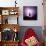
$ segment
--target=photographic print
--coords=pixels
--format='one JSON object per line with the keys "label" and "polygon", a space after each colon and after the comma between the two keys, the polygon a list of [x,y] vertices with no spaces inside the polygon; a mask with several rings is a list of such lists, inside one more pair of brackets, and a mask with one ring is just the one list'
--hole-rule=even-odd
{"label": "photographic print", "polygon": [[23,20],[37,20],[37,6],[23,6]]}
{"label": "photographic print", "polygon": [[2,10],[2,15],[9,15],[9,10]]}
{"label": "photographic print", "polygon": [[2,23],[5,24],[17,24],[17,16],[3,16]]}

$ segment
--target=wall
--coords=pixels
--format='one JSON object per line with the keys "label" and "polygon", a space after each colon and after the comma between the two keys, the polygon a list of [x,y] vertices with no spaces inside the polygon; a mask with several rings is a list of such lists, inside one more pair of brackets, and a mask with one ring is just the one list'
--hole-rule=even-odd
{"label": "wall", "polygon": [[[19,24],[22,26],[43,26],[43,11],[42,0],[37,1],[39,0],[30,0],[32,1],[28,0],[24,0],[26,1],[23,1],[23,4],[21,1],[22,6],[21,4],[20,8],[21,6],[20,11]],[[24,21],[23,18],[23,6],[37,6],[38,8],[38,20],[34,21],[30,20],[31,21]],[[21,18],[20,19],[20,17],[21,17]]]}
{"label": "wall", "polygon": [[46,46],[46,0],[44,0],[44,38],[45,46]]}
{"label": "wall", "polygon": [[46,28],[46,0],[44,0],[44,25]]}
{"label": "wall", "polygon": [[[44,18],[43,13],[43,8],[42,4],[43,0],[38,0],[40,1],[36,0],[30,0],[32,1],[28,0],[20,0],[22,1],[18,0],[17,1],[18,5],[16,6],[19,6],[19,14],[20,12],[19,16],[20,14],[19,18],[19,22],[20,26],[43,26],[44,22],[43,24],[43,16]],[[29,20],[31,21],[24,21],[23,18],[23,6],[37,6],[38,8],[38,12],[37,10],[38,14],[37,15],[39,16],[37,18],[39,19],[35,21]],[[10,1],[6,0],[0,0],[0,6],[3,7],[5,6],[6,7],[12,6],[10,7],[14,6],[15,6],[15,5],[14,1],[16,0],[8,0]]]}

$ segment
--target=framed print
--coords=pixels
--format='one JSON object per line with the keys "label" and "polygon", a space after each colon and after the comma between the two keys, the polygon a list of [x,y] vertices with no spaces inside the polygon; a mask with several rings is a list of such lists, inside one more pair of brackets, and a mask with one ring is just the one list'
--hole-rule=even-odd
{"label": "framed print", "polygon": [[13,13],[11,10],[10,15],[14,15],[14,11]]}
{"label": "framed print", "polygon": [[9,15],[9,10],[2,10],[2,15]]}
{"label": "framed print", "polygon": [[2,40],[5,41],[12,40],[12,30],[9,28],[5,28],[2,32]]}
{"label": "framed print", "polygon": [[8,24],[8,17],[10,16],[3,16],[2,21],[3,24]]}
{"label": "framed print", "polygon": [[3,16],[3,24],[17,24],[17,16]]}
{"label": "framed print", "polygon": [[10,16],[11,15],[14,15],[14,11],[15,12],[13,9],[9,11]]}
{"label": "framed print", "polygon": [[17,16],[9,16],[8,19],[8,24],[17,24]]}
{"label": "framed print", "polygon": [[17,11],[15,10],[10,10],[9,13],[11,15],[16,15],[17,13]]}
{"label": "framed print", "polygon": [[23,6],[23,20],[37,20],[37,6]]}

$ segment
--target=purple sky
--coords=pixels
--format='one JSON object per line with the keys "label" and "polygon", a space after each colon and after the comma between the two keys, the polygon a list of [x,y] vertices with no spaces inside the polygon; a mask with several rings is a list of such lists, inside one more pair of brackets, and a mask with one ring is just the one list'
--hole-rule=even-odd
{"label": "purple sky", "polygon": [[[38,10],[34,7],[31,7],[29,6],[24,9],[25,15],[26,16],[31,17],[32,17],[36,14],[36,10]],[[30,16],[29,15],[30,13]]]}

